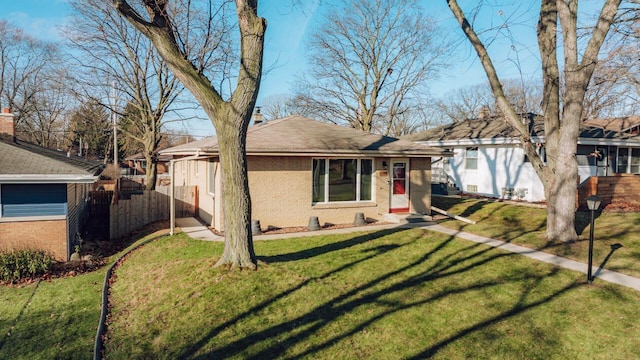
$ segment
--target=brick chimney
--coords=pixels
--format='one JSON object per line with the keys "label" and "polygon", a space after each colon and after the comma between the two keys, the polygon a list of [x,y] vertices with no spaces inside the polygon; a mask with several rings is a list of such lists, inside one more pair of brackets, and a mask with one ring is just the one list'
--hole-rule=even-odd
{"label": "brick chimney", "polygon": [[490,117],[491,113],[490,109],[486,106],[483,106],[480,110],[478,115],[478,119],[486,119]]}
{"label": "brick chimney", "polygon": [[262,116],[260,107],[256,107],[255,113],[253,115],[253,124],[255,125],[259,124],[263,122],[263,114]]}
{"label": "brick chimney", "polygon": [[0,134],[6,134],[14,138],[15,138],[15,127],[14,116],[9,108],[2,108],[0,115]]}

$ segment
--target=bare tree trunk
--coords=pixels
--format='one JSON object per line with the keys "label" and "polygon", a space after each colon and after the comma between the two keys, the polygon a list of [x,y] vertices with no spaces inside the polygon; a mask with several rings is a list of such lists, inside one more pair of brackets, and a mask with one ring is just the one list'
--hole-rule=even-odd
{"label": "bare tree trunk", "polygon": [[558,14],[556,0],[543,0],[541,4],[540,15],[537,28],[538,45],[540,50],[542,66],[543,93],[541,106],[544,118],[546,152],[553,155],[547,157],[547,163],[544,171],[539,171],[538,174],[544,186],[545,198],[547,202],[546,235],[547,239],[556,239],[559,233],[557,224],[558,214],[558,199],[561,198],[557,185],[562,182],[557,180],[556,171],[559,157],[554,154],[559,154],[560,126],[560,78],[557,57],[557,22]]}
{"label": "bare tree trunk", "polygon": [[217,135],[220,152],[220,162],[222,171],[223,201],[223,207],[225,230],[225,247],[223,253],[216,266],[227,265],[233,267],[253,267],[248,264],[257,264],[257,260],[252,246],[247,246],[247,242],[252,244],[251,219],[251,204],[247,174],[247,165],[245,151],[245,144],[243,140],[246,136],[246,126],[242,126],[242,122],[246,123],[239,115],[228,114],[228,123],[217,129]]}
{"label": "bare tree trunk", "polygon": [[211,81],[190,62],[177,43],[175,30],[167,11],[167,2],[143,1],[154,22],[145,21],[125,0],[112,0],[117,10],[140,31],[150,39],[173,73],[194,96],[212,121],[218,137],[223,186],[225,229],[225,248],[221,258],[215,266],[226,265],[233,267],[257,269],[257,262],[254,254],[251,230],[251,206],[247,175],[245,147],[247,129],[258,94],[261,77],[266,21],[257,15],[257,0],[236,0],[236,9],[240,34],[241,57],[236,88],[228,101],[224,100],[212,85]]}
{"label": "bare tree trunk", "polygon": [[[545,137],[547,149],[547,164],[543,163],[531,142],[528,129],[523,126],[513,107],[506,98],[496,71],[484,45],[466,18],[456,0],[446,0],[449,6],[465,34],[477,53],[486,73],[498,106],[511,125],[518,131],[521,144],[533,167],[543,184],[547,203],[547,228],[546,235],[549,240],[569,242],[577,240],[577,234],[575,228],[575,201],[578,178],[578,169],[576,155],[585,91],[598,60],[598,54],[618,8],[621,0],[606,0],[596,26],[582,56],[582,60],[578,62],[577,21],[577,0],[542,0],[538,28],[538,40],[541,56],[544,88],[542,106],[545,124]],[[563,109],[560,117],[560,81],[556,50],[557,46],[557,24],[559,19],[562,29],[566,89],[562,99]]]}
{"label": "bare tree trunk", "polygon": [[154,190],[156,186],[157,178],[157,164],[154,160],[152,154],[145,150],[145,157],[147,166],[145,172],[145,190]]}

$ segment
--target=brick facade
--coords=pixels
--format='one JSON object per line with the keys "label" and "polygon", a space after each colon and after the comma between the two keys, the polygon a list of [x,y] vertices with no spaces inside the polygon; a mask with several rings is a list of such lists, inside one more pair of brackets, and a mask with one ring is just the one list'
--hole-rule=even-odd
{"label": "brick facade", "polygon": [[586,180],[583,184],[578,187],[576,199],[576,208],[586,207],[586,198],[592,195],[596,195],[601,198],[603,207],[614,202],[619,202],[636,203],[640,202],[640,175],[630,174],[616,174],[612,176],[593,176]]}
{"label": "brick facade", "polygon": [[431,201],[431,158],[412,158],[410,166],[410,212],[430,215]]}
{"label": "brick facade", "polygon": [[9,109],[3,108],[0,114],[0,134],[6,134],[10,136],[15,136],[15,127],[14,116]]}
{"label": "brick facade", "polygon": [[51,253],[58,261],[67,261],[67,223],[64,218],[59,220],[24,221],[10,222],[0,222],[0,251],[5,251],[11,249],[33,249],[44,250]]}
{"label": "brick facade", "polygon": [[[385,214],[389,213],[390,200],[389,189],[389,173],[383,166],[383,162],[390,163],[390,158],[374,158],[373,201],[313,204],[312,199],[312,157],[304,156],[248,156],[248,173],[250,190],[252,201],[252,219],[259,220],[263,229],[269,226],[280,227],[307,226],[310,216],[317,216],[321,225],[326,223],[341,224],[353,222],[356,213],[362,212],[366,218],[382,220]],[[209,158],[195,161],[176,162],[175,175],[176,186],[197,185],[199,190],[199,217],[217,229],[222,229],[223,223],[221,208],[221,192],[220,171],[216,173],[216,194],[211,194],[208,190],[208,168]],[[410,212],[428,214],[430,210],[430,200],[431,158],[410,158]]]}
{"label": "brick facade", "polygon": [[[352,222],[357,212],[363,212],[366,218],[381,219],[383,214],[388,212],[388,205],[384,207],[379,206],[376,201],[345,203],[312,204],[312,157],[298,157],[254,156],[248,158],[249,183],[252,200],[252,217],[260,221],[262,226],[286,227],[307,225],[311,216],[317,216],[321,224],[328,223],[338,224]],[[388,193],[388,182],[379,180],[379,171],[376,171],[374,186],[376,194],[381,193]]]}

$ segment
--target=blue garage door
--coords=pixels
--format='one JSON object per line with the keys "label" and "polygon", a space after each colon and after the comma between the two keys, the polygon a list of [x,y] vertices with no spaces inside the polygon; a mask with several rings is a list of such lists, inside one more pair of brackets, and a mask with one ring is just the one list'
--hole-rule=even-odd
{"label": "blue garage door", "polygon": [[1,217],[51,216],[54,215],[67,215],[67,198],[66,184],[3,184],[0,188],[0,202],[2,206]]}

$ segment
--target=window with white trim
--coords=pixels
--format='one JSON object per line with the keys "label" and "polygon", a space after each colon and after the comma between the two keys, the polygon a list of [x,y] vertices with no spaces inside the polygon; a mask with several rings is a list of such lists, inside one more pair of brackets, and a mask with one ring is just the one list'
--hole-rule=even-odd
{"label": "window with white trim", "polygon": [[465,153],[465,169],[470,170],[477,170],[478,168],[478,147],[467,147]]}
{"label": "window with white trim", "polygon": [[640,149],[636,148],[632,148],[634,149],[631,149],[630,164],[630,173],[635,174],[636,174],[640,173]]}
{"label": "window with white trim", "polygon": [[312,201],[316,203],[358,201],[372,201],[373,175],[373,159],[339,159],[319,158],[312,161],[312,175],[313,179],[312,190]]}
{"label": "window with white trim", "polygon": [[215,194],[215,181],[216,167],[217,163],[213,158],[208,160],[207,167],[207,190],[209,194]]}

